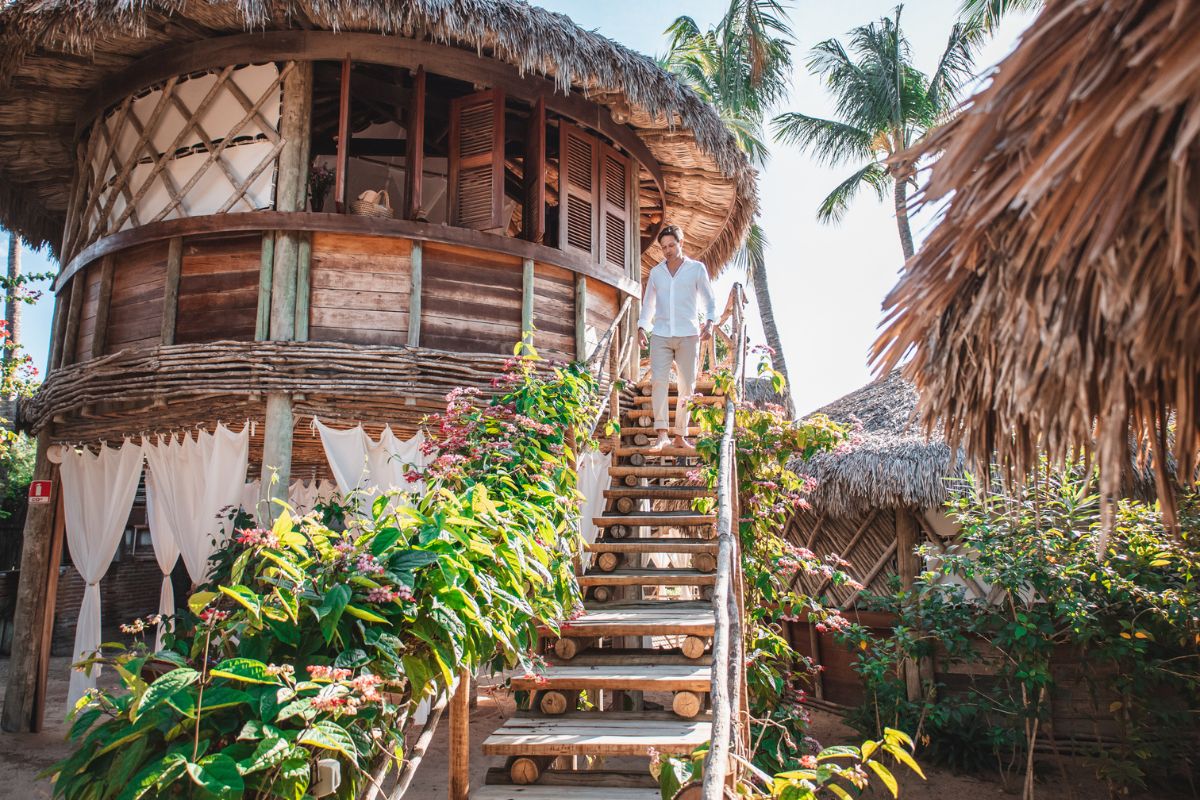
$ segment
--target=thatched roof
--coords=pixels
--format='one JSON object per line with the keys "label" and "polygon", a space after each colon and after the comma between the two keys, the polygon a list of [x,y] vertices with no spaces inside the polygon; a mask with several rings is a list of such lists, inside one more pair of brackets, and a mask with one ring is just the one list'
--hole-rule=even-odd
{"label": "thatched roof", "polygon": [[817,486],[809,498],[815,510],[841,516],[860,513],[867,508],[908,508],[921,509],[939,507],[947,498],[951,480],[963,474],[963,461],[939,438],[926,438],[916,412],[917,396],[913,386],[896,371],[883,378],[868,384],[814,412],[824,414],[837,422],[861,425],[853,444],[837,452],[821,454],[808,461],[794,459],[789,466],[798,473],[816,478]]}
{"label": "thatched roof", "polygon": [[756,210],[755,174],[715,111],[650,59],[573,23],[568,17],[512,0],[143,0],[133,3],[122,0],[16,0],[0,11],[0,224],[16,230],[31,243],[57,246],[63,230],[67,190],[74,160],[72,139],[77,109],[105,80],[151,52],[171,46],[254,30],[314,29],[381,33],[446,43],[508,63],[523,73],[548,76],[562,92],[576,90],[617,109],[664,167],[668,219],[687,230],[690,253],[717,271],[736,249]]}
{"label": "thatched roof", "polygon": [[1111,489],[1127,453],[1130,427],[1139,435],[1175,413],[1175,453],[1183,475],[1193,475],[1200,438],[1200,0],[1051,0],[985,89],[960,116],[906,156],[910,162],[939,153],[921,202],[948,201],[942,218],[887,300],[888,327],[876,346],[881,372],[912,356],[903,369],[920,389],[919,411],[926,420],[943,419],[952,444],[961,440],[975,458],[996,454],[1024,471],[1044,451],[1057,456],[1095,440]]}

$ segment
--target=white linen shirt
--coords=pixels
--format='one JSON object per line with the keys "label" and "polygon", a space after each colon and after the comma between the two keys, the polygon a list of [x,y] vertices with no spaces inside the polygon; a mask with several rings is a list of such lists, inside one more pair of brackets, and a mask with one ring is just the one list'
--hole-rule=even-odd
{"label": "white linen shirt", "polygon": [[706,266],[696,260],[685,258],[673,277],[663,261],[652,268],[648,277],[638,324],[641,329],[651,331],[656,335],[668,337],[698,336],[700,332],[698,300],[703,300],[704,321],[716,321],[716,303]]}

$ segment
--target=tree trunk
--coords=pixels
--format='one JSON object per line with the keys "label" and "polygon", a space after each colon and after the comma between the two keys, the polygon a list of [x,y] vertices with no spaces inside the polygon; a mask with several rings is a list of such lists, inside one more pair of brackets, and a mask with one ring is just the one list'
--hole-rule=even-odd
{"label": "tree trunk", "polygon": [[903,251],[906,262],[913,256],[915,251],[909,221],[906,190],[906,177],[894,174],[894,193],[897,223]]}
{"label": "tree trunk", "polygon": [[4,350],[3,363],[6,367],[13,356],[15,348],[20,345],[20,303],[17,296],[17,284],[20,274],[20,239],[15,233],[11,233],[9,243],[7,277],[8,281],[5,302],[5,320],[7,332],[11,346]]}
{"label": "tree trunk", "polygon": [[767,344],[774,352],[772,362],[775,369],[782,374],[787,383],[784,390],[785,407],[791,417],[796,414],[792,397],[791,383],[787,368],[781,341],[773,312],[765,263],[755,263],[752,258],[751,278]]}

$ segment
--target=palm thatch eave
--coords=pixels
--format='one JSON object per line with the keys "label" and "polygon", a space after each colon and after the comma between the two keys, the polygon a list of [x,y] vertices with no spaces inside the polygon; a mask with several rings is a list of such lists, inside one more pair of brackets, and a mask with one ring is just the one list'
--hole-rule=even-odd
{"label": "palm thatch eave", "polygon": [[545,76],[562,92],[578,91],[599,104],[618,109],[662,166],[667,176],[667,218],[678,217],[688,231],[691,252],[718,273],[740,244],[757,208],[755,173],[716,112],[651,59],[574,24],[569,18],[514,0],[194,0],[149,0],[136,4],[104,0],[84,4],[62,0],[16,0],[0,11],[0,165],[0,222],[21,232],[30,242],[57,245],[62,230],[66,189],[74,166],[71,133],[78,105],[110,76],[157,49],[223,35],[304,28],[419,38],[477,53],[511,65],[522,74]]}

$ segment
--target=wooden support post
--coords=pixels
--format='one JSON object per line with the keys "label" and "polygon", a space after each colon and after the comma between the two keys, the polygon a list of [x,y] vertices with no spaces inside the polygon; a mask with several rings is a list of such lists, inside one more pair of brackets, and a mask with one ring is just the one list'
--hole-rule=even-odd
{"label": "wooden support post", "polygon": [[110,255],[102,258],[101,266],[98,303],[95,321],[91,357],[96,358],[103,354],[106,343],[108,329],[109,309],[111,299],[114,275],[114,257]]}
{"label": "wooden support post", "polygon": [[312,234],[310,232],[300,234],[297,264],[296,287],[295,320],[294,324],[296,341],[308,341],[309,335],[309,323],[311,292],[311,268]]}
{"label": "wooden support post", "polygon": [[59,365],[61,357],[61,344],[64,333],[67,313],[66,309],[69,304],[69,294],[65,299],[62,292],[55,296],[51,328],[51,332],[46,364],[47,371],[55,369]]}
{"label": "wooden support post", "polygon": [[[308,167],[307,161],[312,105],[313,62],[299,62],[284,80],[280,128],[280,136],[286,143],[279,155],[275,202],[277,210],[288,212],[301,210],[305,202]],[[287,500],[291,466],[294,419],[291,396],[287,393],[273,392],[266,395],[265,420],[260,499],[265,501],[266,515],[273,519],[280,509],[273,499]],[[295,231],[282,231],[276,233],[270,283],[269,339],[277,341],[295,341],[297,332],[297,286],[305,234]]]}
{"label": "wooden support post", "polygon": [[449,800],[468,800],[470,787],[469,761],[470,751],[470,732],[469,728],[471,676],[469,670],[463,669],[459,671],[459,682],[451,702],[450,715],[449,793]]}
{"label": "wooden support post", "polygon": [[545,101],[544,96],[539,96],[532,108],[527,127],[525,156],[523,172],[523,190],[524,194],[522,216],[523,238],[536,243],[543,243],[545,235],[546,191],[546,137],[547,125]]}
{"label": "wooden support post", "polygon": [[419,347],[422,310],[423,256],[423,247],[421,242],[413,241],[410,261],[411,267],[409,321],[407,344],[411,347]]}
{"label": "wooden support post", "polygon": [[34,714],[31,726],[32,732],[40,732],[44,727],[48,690],[49,668],[57,601],[57,593],[65,534],[65,516],[61,491],[61,483],[56,469],[52,485],[52,504],[55,510],[45,592],[45,603],[42,612],[42,627],[34,699]]}
{"label": "wooden support post", "polygon": [[38,671],[44,667],[38,663],[45,629],[44,618],[47,607],[46,591],[50,569],[57,566],[50,563],[57,502],[57,470],[47,457],[51,441],[48,429],[43,428],[38,437],[33,480],[52,480],[52,495],[50,504],[29,506],[24,527],[20,571],[14,615],[14,628],[9,669],[9,678],[5,693],[3,713],[0,724],[8,732],[31,731],[35,722],[35,698]]}
{"label": "wooden support post", "polygon": [[[810,652],[809,657],[815,665],[821,665],[821,652],[819,635],[815,627],[815,624],[810,621],[806,623],[808,629],[810,648]],[[813,682],[814,694],[817,700],[824,700],[823,670],[817,669],[814,674]]]}
{"label": "wooden support post", "polygon": [[[896,548],[897,568],[902,591],[908,593],[912,593],[919,570],[917,562],[918,558],[914,551],[917,545],[917,526],[911,511],[906,508],[897,508],[895,512]],[[922,695],[922,689],[918,664],[912,658],[904,660],[903,669],[907,696],[910,701],[919,700]],[[911,606],[914,602],[911,594],[906,603]]]}
{"label": "wooden support post", "polygon": [[418,67],[413,79],[412,99],[406,126],[406,169],[404,219],[415,220],[422,216],[424,139],[426,94],[426,76],[423,67]]}
{"label": "wooden support post", "polygon": [[335,210],[339,213],[346,213],[346,191],[350,133],[350,99],[352,63],[349,55],[342,61],[339,100],[338,135],[334,188]]}
{"label": "wooden support post", "polygon": [[521,324],[522,338],[533,333],[534,297],[534,260],[526,257],[523,261],[522,284],[522,307]]}
{"label": "wooden support post", "polygon": [[587,350],[586,331],[587,308],[588,304],[587,279],[583,274],[575,273],[575,339],[576,359],[582,361],[588,359],[590,355]]}
{"label": "wooden support post", "polygon": [[161,330],[161,344],[166,345],[173,345],[175,341],[179,288],[181,277],[183,254],[183,240],[180,236],[169,239],[166,271],[163,312]]}
{"label": "wooden support post", "polygon": [[63,339],[60,352],[60,366],[67,366],[75,362],[76,350],[78,335],[81,319],[83,298],[86,290],[85,283],[85,273],[81,271],[71,279],[70,294],[70,302]]}
{"label": "wooden support post", "polygon": [[262,241],[260,271],[260,278],[255,341],[264,341],[270,339],[270,324],[271,298],[274,258],[274,251],[275,233],[271,231],[264,231]]}

